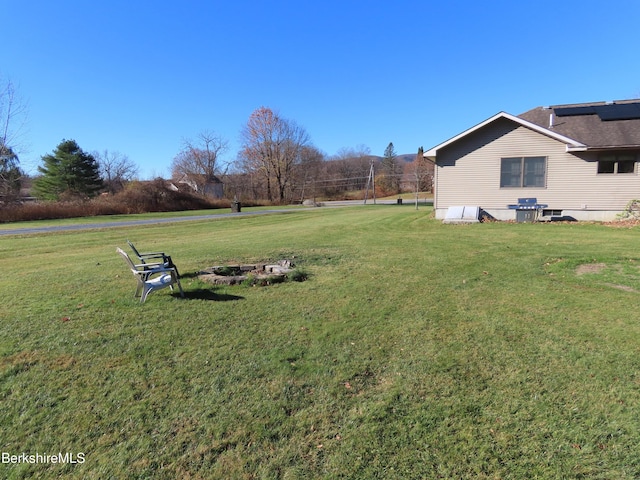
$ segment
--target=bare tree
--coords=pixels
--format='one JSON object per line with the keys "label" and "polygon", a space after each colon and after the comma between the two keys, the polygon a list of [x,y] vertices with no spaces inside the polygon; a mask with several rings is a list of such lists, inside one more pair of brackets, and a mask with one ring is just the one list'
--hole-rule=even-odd
{"label": "bare tree", "polygon": [[424,157],[424,152],[422,147],[420,147],[413,163],[413,167],[411,173],[417,184],[418,189],[421,191],[431,192],[433,187],[434,163],[430,160]]}
{"label": "bare tree", "polygon": [[413,162],[406,164],[405,171],[405,175],[412,180],[414,190],[416,198],[416,209],[418,209],[418,202],[419,192],[431,192],[433,182],[434,166],[433,162],[424,157],[423,147],[419,147],[417,154]]}
{"label": "bare tree", "polygon": [[4,81],[0,78],[0,145],[10,148],[17,155],[20,150],[19,140],[23,133],[26,125],[27,115],[27,107],[25,103],[19,99],[15,85],[9,80]]}
{"label": "bare tree", "polygon": [[20,189],[23,173],[19,166],[18,153],[20,149],[19,141],[26,123],[26,105],[18,98],[14,84],[8,80],[6,82],[0,79],[0,195],[2,195],[3,201],[7,201],[11,198],[17,198]]}
{"label": "bare tree", "polygon": [[228,150],[228,141],[211,131],[203,131],[197,136],[195,140],[189,139],[183,140],[183,148],[174,158],[172,164],[172,176],[177,179],[187,177],[189,182],[195,184],[198,191],[204,192],[206,185],[217,180],[217,176],[224,173],[225,167],[220,156]]}
{"label": "bare tree", "polygon": [[247,172],[259,172],[266,184],[266,194],[269,200],[284,202],[290,189],[295,165],[301,162],[304,148],[311,145],[310,138],[305,129],[293,121],[285,119],[267,107],[260,107],[251,114],[247,124],[241,132],[242,146],[239,156],[242,167]]}
{"label": "bare tree", "polygon": [[296,192],[291,192],[300,197],[301,202],[305,200],[306,196],[310,194],[315,198],[316,191],[315,186],[316,180],[318,179],[324,163],[325,154],[314,146],[304,146],[301,150],[299,163],[294,168],[294,172]]}
{"label": "bare tree", "polygon": [[105,184],[111,193],[115,193],[123,188],[125,183],[132,180],[138,173],[138,168],[133,162],[129,160],[128,156],[116,151],[112,153],[105,149],[103,153],[95,152],[92,154],[99,164],[100,174]]}
{"label": "bare tree", "polygon": [[330,166],[336,181],[335,184],[338,191],[361,190],[365,189],[372,159],[369,147],[364,145],[360,145],[354,148],[341,148],[333,158]]}

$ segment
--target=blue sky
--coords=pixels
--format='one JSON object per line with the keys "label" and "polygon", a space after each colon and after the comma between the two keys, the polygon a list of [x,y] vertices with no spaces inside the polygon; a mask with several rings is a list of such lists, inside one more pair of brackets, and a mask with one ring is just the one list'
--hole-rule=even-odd
{"label": "blue sky", "polygon": [[22,136],[21,162],[31,173],[62,139],[74,139],[86,151],[119,151],[139,166],[140,177],[169,176],[171,160],[180,151],[183,138],[195,138],[202,130],[214,131],[229,141],[228,162],[237,157],[240,130],[256,107],[267,106],[304,127],[320,150],[331,156],[342,148],[366,145],[373,154],[382,155],[389,142],[393,142],[397,153],[415,153],[420,145],[427,149],[503,110],[516,115],[539,105],[640,98],[640,42],[638,31],[640,4],[637,0],[439,1],[398,0],[386,2],[330,0],[311,2],[281,0],[172,1],[0,0],[3,28],[0,50],[0,75],[11,80],[28,106],[28,122]]}

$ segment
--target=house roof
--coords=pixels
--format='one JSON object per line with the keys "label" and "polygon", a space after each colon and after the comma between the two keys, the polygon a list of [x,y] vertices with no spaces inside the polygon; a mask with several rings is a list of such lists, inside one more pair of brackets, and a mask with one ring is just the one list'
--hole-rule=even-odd
{"label": "house roof", "polygon": [[191,180],[211,184],[223,183],[219,177],[215,176],[208,177],[207,175],[201,174],[183,174],[176,179],[180,183],[186,183]]}
{"label": "house roof", "polygon": [[516,116],[503,112],[499,113],[457,135],[425,152],[424,157],[435,160],[437,151],[449,145],[454,143],[472,133],[500,119],[505,118],[523,126],[553,138],[566,144],[572,148],[577,149],[585,149],[586,145],[572,139],[558,132],[543,127],[537,124]]}
{"label": "house roof", "polygon": [[518,116],[522,119],[541,126],[582,143],[590,150],[617,148],[640,148],[640,99],[609,102],[598,102],[534,108]]}
{"label": "house roof", "polygon": [[640,100],[626,100],[613,102],[599,102],[538,107],[517,116],[501,112],[423,153],[426,158],[434,159],[439,150],[457,141],[499,119],[506,118],[518,124],[565,143],[568,151],[602,150],[614,148],[640,148]]}

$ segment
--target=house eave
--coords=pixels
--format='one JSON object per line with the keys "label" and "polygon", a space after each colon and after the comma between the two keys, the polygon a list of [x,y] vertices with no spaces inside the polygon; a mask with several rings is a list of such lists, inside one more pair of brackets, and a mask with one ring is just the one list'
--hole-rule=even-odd
{"label": "house eave", "polygon": [[617,150],[615,151],[626,150],[640,150],[640,145],[613,145],[591,146],[573,146],[567,145],[566,152],[580,152],[591,151],[595,152]]}
{"label": "house eave", "polygon": [[587,149],[588,147],[582,143],[553,131],[552,129],[548,129],[505,112],[500,112],[495,115],[440,144],[430,149],[423,154],[424,157],[435,162],[438,151],[447,146],[454,143],[472,133],[501,118],[510,120],[520,125],[547,136],[566,144],[568,152],[570,148],[574,151],[582,151],[579,149]]}

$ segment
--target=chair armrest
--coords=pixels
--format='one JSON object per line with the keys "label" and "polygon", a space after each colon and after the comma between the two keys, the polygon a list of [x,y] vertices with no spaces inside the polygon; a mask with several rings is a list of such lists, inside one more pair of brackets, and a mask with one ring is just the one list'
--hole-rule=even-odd
{"label": "chair armrest", "polygon": [[143,270],[136,270],[135,273],[141,275],[147,275],[166,272],[167,273],[172,272],[177,273],[174,267],[161,267],[159,268],[154,268]]}
{"label": "chair armrest", "polygon": [[162,263],[167,263],[171,262],[171,258],[169,255],[163,254],[157,254],[159,255],[151,254],[141,254],[139,258],[143,262],[147,260],[155,260],[159,264],[158,260],[162,260]]}
{"label": "chair armrest", "polygon": [[148,252],[146,253],[140,253],[140,256],[143,257],[163,257],[168,256],[163,252]]}
{"label": "chair armrest", "polygon": [[144,269],[151,270],[163,267],[165,267],[165,265],[166,264],[157,262],[158,263],[146,263],[133,265],[137,268],[141,268]]}

